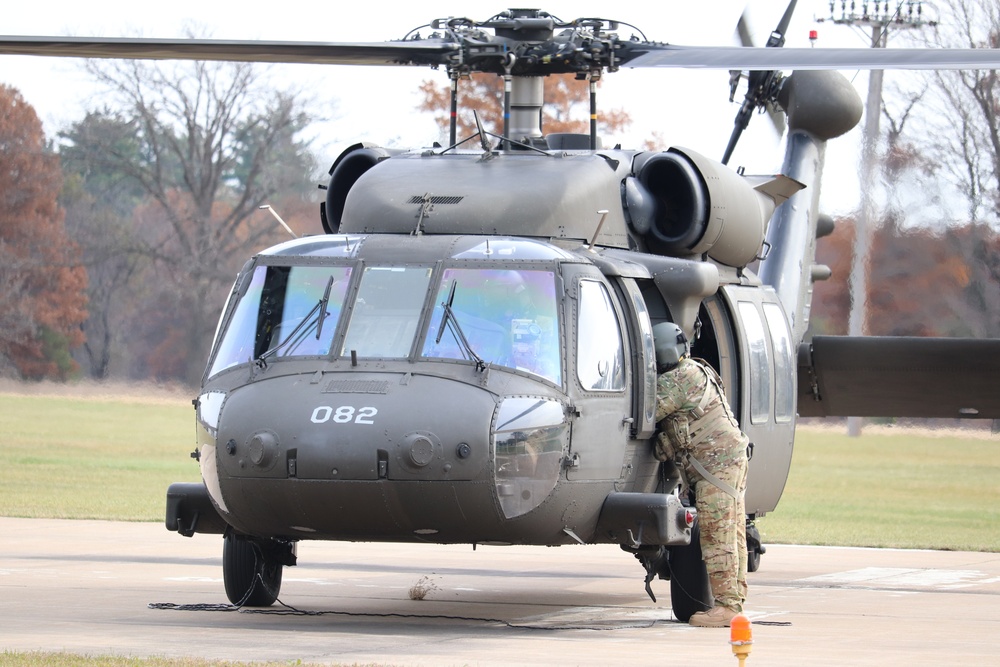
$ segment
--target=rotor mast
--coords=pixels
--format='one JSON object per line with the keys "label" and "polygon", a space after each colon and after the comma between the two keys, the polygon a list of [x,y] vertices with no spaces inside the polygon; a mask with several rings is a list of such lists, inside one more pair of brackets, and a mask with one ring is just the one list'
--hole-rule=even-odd
{"label": "rotor mast", "polygon": [[[474,72],[494,73],[503,77],[504,82],[502,147],[510,147],[512,141],[533,145],[543,139],[542,119],[545,77],[555,73],[574,73],[578,79],[590,79],[590,148],[595,150],[597,143],[596,83],[605,68],[617,69],[613,52],[616,39],[603,34],[601,28],[606,24],[614,30],[618,23],[595,19],[581,19],[567,24],[538,9],[510,9],[484,22],[474,23],[466,19],[449,19],[432,22],[434,28],[446,28],[452,37],[463,44],[463,57],[448,65],[451,87],[450,144],[454,145],[457,138],[457,88],[459,79]],[[496,36],[491,39],[481,33],[482,28],[492,29]],[[556,28],[566,29],[556,37]]]}
{"label": "rotor mast", "polygon": [[533,139],[542,137],[542,109],[544,101],[544,78],[535,76],[518,76],[511,77],[509,82],[511,87],[509,98],[509,108],[504,109],[505,125],[504,133],[505,139],[526,140],[528,144]]}

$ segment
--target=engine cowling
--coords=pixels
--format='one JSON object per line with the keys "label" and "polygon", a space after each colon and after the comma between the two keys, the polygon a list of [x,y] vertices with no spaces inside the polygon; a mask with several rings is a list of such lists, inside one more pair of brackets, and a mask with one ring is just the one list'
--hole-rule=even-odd
{"label": "engine cowling", "polygon": [[638,154],[633,165],[633,175],[626,179],[624,197],[631,228],[645,243],[650,252],[673,256],[707,255],[720,263],[736,267],[745,266],[756,258],[764,242],[767,224],[776,206],[803,186],[787,178],[763,179],[756,185],[727,167],[688,149],[673,147],[666,152]]}
{"label": "engine cowling", "polygon": [[348,192],[362,175],[381,161],[402,151],[393,151],[371,144],[359,143],[349,147],[338,157],[329,170],[331,177],[326,194],[326,200],[321,208],[321,220],[325,232],[332,234],[339,232]]}

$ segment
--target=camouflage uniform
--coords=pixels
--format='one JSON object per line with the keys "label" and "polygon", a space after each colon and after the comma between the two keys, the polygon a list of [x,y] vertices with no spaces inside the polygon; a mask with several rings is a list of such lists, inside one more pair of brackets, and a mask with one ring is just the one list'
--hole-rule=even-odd
{"label": "camouflage uniform", "polygon": [[[701,534],[700,543],[716,605],[740,612],[747,595],[746,575],[747,559],[744,493],[747,473],[747,437],[742,432],[727,403],[720,380],[714,370],[701,360],[683,357],[677,367],[658,376],[658,401],[656,417],[660,431],[655,447],[659,460],[675,459],[683,469],[690,484],[694,487]],[[696,459],[706,471],[737,492],[735,498],[702,475],[690,461],[689,457]]]}

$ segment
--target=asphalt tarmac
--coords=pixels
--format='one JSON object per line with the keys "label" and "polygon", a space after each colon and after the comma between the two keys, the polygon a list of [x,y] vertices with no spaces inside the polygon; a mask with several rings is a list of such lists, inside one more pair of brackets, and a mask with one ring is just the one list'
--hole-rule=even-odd
{"label": "asphalt tarmac", "polygon": [[[299,566],[285,569],[279,604],[260,614],[226,608],[222,580],[220,536],[181,537],[157,524],[0,518],[0,663],[3,650],[65,651],[91,655],[196,657],[242,661],[265,660],[336,664],[423,665],[736,665],[726,629],[693,628],[672,619],[668,582],[654,581],[655,604],[645,595],[640,564],[613,545],[551,548],[307,543],[299,545]],[[746,665],[1000,665],[1000,553],[914,551],[769,545],[760,570],[750,575],[749,612],[755,641]]]}

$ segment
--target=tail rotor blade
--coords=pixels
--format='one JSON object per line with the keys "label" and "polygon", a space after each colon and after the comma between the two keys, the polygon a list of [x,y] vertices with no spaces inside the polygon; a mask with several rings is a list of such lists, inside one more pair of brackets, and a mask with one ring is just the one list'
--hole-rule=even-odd
{"label": "tail rotor blade", "polygon": [[[722,164],[727,164],[743,131],[747,128],[754,111],[759,108],[768,110],[768,103],[772,103],[776,97],[780,81],[780,74],[777,70],[758,71],[751,71],[748,77],[748,90],[734,122],[734,128],[722,160]],[[797,0],[790,0],[776,28],[771,34],[765,46],[769,48],[779,48],[784,45],[786,34],[794,12]],[[738,21],[737,31],[744,46],[752,46],[752,39],[745,14]],[[775,113],[770,113],[772,121],[779,133],[784,132],[784,122]]]}

